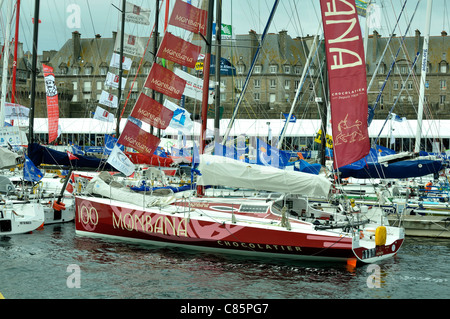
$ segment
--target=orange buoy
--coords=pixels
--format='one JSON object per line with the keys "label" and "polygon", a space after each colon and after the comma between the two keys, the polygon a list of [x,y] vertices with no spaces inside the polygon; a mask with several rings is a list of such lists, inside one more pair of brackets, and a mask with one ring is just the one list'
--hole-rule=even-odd
{"label": "orange buoy", "polygon": [[53,206],[52,206],[54,210],[59,211],[67,209],[65,208],[65,204],[63,202],[59,202],[59,203],[56,201],[54,201],[53,204]]}

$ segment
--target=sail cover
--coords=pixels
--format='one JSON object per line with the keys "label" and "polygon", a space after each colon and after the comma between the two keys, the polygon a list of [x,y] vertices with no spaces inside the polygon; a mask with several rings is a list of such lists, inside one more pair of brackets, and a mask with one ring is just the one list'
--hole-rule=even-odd
{"label": "sail cover", "polygon": [[334,148],[334,168],[338,168],[354,162],[364,157],[369,153],[370,147],[367,122],[368,108],[366,70],[362,37],[355,4],[355,0],[320,0],[325,41],[331,110],[331,118]]}
{"label": "sail cover", "polygon": [[230,187],[245,188],[295,194],[299,194],[307,196],[313,196],[324,197],[328,196],[331,184],[325,177],[294,171],[284,170],[273,167],[247,163],[221,156],[207,155],[201,154],[198,169],[201,174],[198,178],[197,185],[217,185]]}

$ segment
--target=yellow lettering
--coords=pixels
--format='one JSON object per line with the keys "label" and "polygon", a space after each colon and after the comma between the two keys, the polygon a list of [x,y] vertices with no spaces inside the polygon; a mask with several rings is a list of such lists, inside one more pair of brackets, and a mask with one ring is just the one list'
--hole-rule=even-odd
{"label": "yellow lettering", "polygon": [[175,227],[172,222],[170,218],[168,217],[166,217],[165,220],[165,232],[166,236],[168,233],[167,229],[168,231],[167,223],[169,224],[172,230],[172,235],[175,235]]}
{"label": "yellow lettering", "polygon": [[356,11],[355,6],[352,5],[352,4],[345,0],[337,0],[340,1],[340,2],[345,4],[352,9],[349,10],[351,11],[337,11],[336,4],[336,0],[332,0],[332,3],[327,2],[327,11],[325,12],[325,16],[347,15],[349,15],[355,14]]}
{"label": "yellow lettering", "polygon": [[[129,213],[128,213],[124,215],[123,220],[123,225],[128,231],[132,231],[134,228],[134,221],[132,215]],[[128,218],[128,222],[127,220]]]}
{"label": "yellow lettering", "polygon": [[[350,50],[338,48],[331,48],[329,53],[338,53],[337,55],[333,55],[333,65],[331,65],[331,70],[340,69],[351,67],[354,67],[362,65],[362,59],[359,55],[359,54],[354,52]],[[343,61],[343,54],[349,54],[357,58],[356,62],[344,64]]]}
{"label": "yellow lettering", "polygon": [[146,227],[145,231],[148,232],[153,232],[153,226],[151,222],[151,215],[148,214],[145,216],[146,220]]}
{"label": "yellow lettering", "polygon": [[121,214],[119,216],[117,221],[116,216],[116,215],[114,212],[112,215],[113,223],[113,227],[114,229],[117,228],[121,227],[122,222],[121,217],[122,217]]}
{"label": "yellow lettering", "polygon": [[[164,234],[164,225],[163,216],[159,216],[161,217],[158,217],[154,225],[154,231],[155,233],[159,233]],[[158,221],[160,225],[158,227]]]}
{"label": "yellow lettering", "polygon": [[[183,219],[181,219],[178,225],[177,235],[180,236],[182,234],[186,237],[188,237],[187,232],[187,221],[184,217]],[[183,226],[184,223],[184,228]]]}
{"label": "yellow lettering", "polygon": [[352,18],[354,19],[346,20],[330,20],[326,21],[326,24],[337,24],[346,23],[350,24],[349,28],[341,35],[338,38],[334,39],[330,39],[329,42],[331,44],[344,42],[355,41],[359,39],[359,36],[355,36],[351,38],[345,38],[354,28],[357,22],[356,18]]}

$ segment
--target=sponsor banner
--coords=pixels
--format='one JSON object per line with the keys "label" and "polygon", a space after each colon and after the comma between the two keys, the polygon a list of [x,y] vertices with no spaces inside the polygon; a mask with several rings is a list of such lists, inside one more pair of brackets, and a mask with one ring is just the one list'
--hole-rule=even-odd
{"label": "sponsor banner", "polygon": [[[119,70],[120,66],[120,54],[114,53],[113,52],[110,63],[110,67],[118,68]],[[123,56],[122,61],[122,69],[125,70],[129,70],[131,69],[132,61],[130,58]]]}
{"label": "sponsor banner", "polygon": [[173,111],[165,107],[150,97],[142,93],[141,93],[136,103],[130,116],[138,119],[149,124],[154,127],[161,129],[166,129],[170,122],[173,116]]}
{"label": "sponsor banner", "polygon": [[29,108],[26,107],[18,104],[7,102],[5,102],[5,107],[4,112],[5,120],[27,119],[28,119],[29,115]]}
{"label": "sponsor banner", "polygon": [[334,149],[334,168],[338,168],[355,162],[366,156],[370,150],[370,143],[368,133],[368,108],[366,72],[362,35],[355,4],[355,0],[320,0],[324,32],[330,95],[331,115]]}
{"label": "sponsor banner", "polygon": [[109,107],[112,108],[117,108],[118,106],[118,98],[117,96],[102,90],[101,97],[100,95],[99,103]]}
{"label": "sponsor banner", "polygon": [[145,25],[149,25],[150,23],[150,9],[146,9],[136,5],[127,1],[125,7],[125,21],[128,22]]}
{"label": "sponsor banner", "polygon": [[106,110],[104,109],[99,106],[98,105],[94,114],[93,118],[101,121],[110,122],[114,122],[114,115]]}
{"label": "sponsor banner", "polygon": [[201,33],[206,35],[207,11],[198,8],[181,0],[177,0],[168,24],[179,27],[191,32],[196,33]]}
{"label": "sponsor banner", "polygon": [[193,44],[182,39],[167,32],[166,33],[157,53],[157,57],[169,60],[178,64],[191,68],[195,68],[196,63],[201,50],[201,47]]}
{"label": "sponsor banner", "polygon": [[144,85],[146,87],[150,89],[155,90],[163,94],[176,99],[181,99],[186,85],[186,81],[178,76],[173,72],[167,69],[156,63],[154,63]]}
{"label": "sponsor banner", "polygon": [[[176,75],[185,80],[186,84],[184,91],[184,95],[201,101],[203,97],[203,79],[194,76],[177,68],[174,71]],[[208,97],[208,104],[212,104],[214,101],[214,91],[210,90]],[[211,88],[215,87],[214,82],[210,81],[209,87]]]}
{"label": "sponsor banner", "polygon": [[[106,86],[114,88],[118,88],[119,80],[119,75],[113,74],[115,73],[108,72],[106,77],[105,84]],[[122,86],[121,84],[122,89],[125,87],[127,79],[123,77],[122,78]]]}
{"label": "sponsor banner", "polygon": [[[143,37],[139,37],[130,34],[124,33],[123,53],[128,55],[135,56],[142,56],[143,53],[147,43],[147,39]],[[116,39],[114,47],[114,51],[119,52],[120,50],[120,36],[117,36]],[[120,32],[117,33],[120,34]]]}
{"label": "sponsor banner", "polygon": [[48,144],[55,140],[58,136],[59,109],[58,102],[58,97],[57,88],[55,82],[55,78],[52,67],[43,64],[43,72],[46,92],[47,104],[48,129],[49,131],[49,139]]}
{"label": "sponsor banner", "polygon": [[118,143],[127,147],[130,147],[139,152],[147,156],[151,156],[153,154],[160,142],[159,138],[145,131],[131,121],[127,121],[127,123],[122,133],[119,138]]}
{"label": "sponsor banner", "polygon": [[0,146],[8,146],[8,144],[12,146],[21,145],[27,145],[28,143],[27,137],[25,132],[20,130],[18,127],[9,126],[7,127],[0,128]]}
{"label": "sponsor banner", "polygon": [[[221,27],[221,40],[229,40],[233,39],[233,32],[232,27],[231,25],[223,24],[222,22]],[[213,26],[212,30],[213,32],[212,34],[213,40],[216,40],[216,33],[217,31],[216,26],[216,22],[213,22]]]}
{"label": "sponsor banner", "polygon": [[192,120],[191,121],[191,116],[189,112],[185,109],[168,100],[165,99],[164,106],[173,111],[173,116],[169,124],[169,126],[182,132],[185,134],[191,134],[193,129],[194,124]]}

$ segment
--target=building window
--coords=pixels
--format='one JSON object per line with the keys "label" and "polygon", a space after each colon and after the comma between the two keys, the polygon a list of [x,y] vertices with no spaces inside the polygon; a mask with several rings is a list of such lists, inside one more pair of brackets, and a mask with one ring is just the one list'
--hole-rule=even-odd
{"label": "building window", "polygon": [[277,65],[270,65],[270,73],[275,74],[277,73]]}
{"label": "building window", "polygon": [[396,90],[400,89],[399,88],[399,82],[398,81],[394,81],[393,85],[393,89]]}
{"label": "building window", "polygon": [[284,72],[285,74],[289,74],[291,69],[290,70],[290,66],[284,66]]}
{"label": "building window", "polygon": [[108,67],[107,66],[103,66],[101,67],[100,68],[100,75],[106,75],[108,71]]}
{"label": "building window", "polygon": [[77,67],[73,67],[72,70],[72,75],[79,75],[79,68]]}
{"label": "building window", "polygon": [[[295,90],[298,90],[298,88],[300,84],[300,80],[295,80],[294,82],[294,86]],[[311,83],[310,84],[311,86]]]}
{"label": "building window", "polygon": [[242,79],[237,79],[236,82],[236,88],[240,90],[243,88],[244,80]]}
{"label": "building window", "polygon": [[99,91],[103,89],[103,87],[104,81],[97,81],[96,83],[96,87],[97,91]]}
{"label": "building window", "polygon": [[273,93],[269,95],[269,101],[270,103],[274,103],[276,100],[276,94]]}
{"label": "building window", "polygon": [[444,104],[446,100],[446,96],[444,95],[440,95],[440,105],[443,105]]}
{"label": "building window", "polygon": [[91,81],[85,81],[83,84],[83,92],[91,92]]}
{"label": "building window", "polygon": [[445,73],[443,74],[447,73],[447,62],[443,61],[440,64],[439,70],[440,68],[440,73]]}
{"label": "building window", "polygon": [[261,80],[259,79],[254,79],[254,88],[260,88],[261,86]]}
{"label": "building window", "polygon": [[440,80],[440,89],[442,90],[446,90],[446,80]]}
{"label": "building window", "polygon": [[289,90],[290,88],[290,80],[285,80],[285,85],[284,86],[285,90]]}
{"label": "building window", "polygon": [[300,66],[296,66],[294,69],[294,72],[296,75],[300,75],[302,72],[302,68]]}
{"label": "building window", "polygon": [[271,89],[275,89],[276,87],[276,80],[274,79],[270,79],[270,87]]}
{"label": "building window", "polygon": [[412,81],[408,81],[408,82],[407,86],[408,90],[412,90],[413,88],[413,82]]}
{"label": "building window", "polygon": [[254,68],[254,73],[256,74],[260,74],[262,71],[262,66],[260,65],[256,65]]}
{"label": "building window", "polygon": [[85,75],[92,75],[93,67],[89,66],[90,67],[85,67],[84,72]]}
{"label": "building window", "polygon": [[73,90],[76,91],[78,89],[78,85],[77,81],[72,81]]}
{"label": "building window", "polygon": [[254,99],[255,101],[259,101],[260,99],[260,93],[256,92],[254,94]]}
{"label": "building window", "polygon": [[243,74],[245,70],[245,66],[243,65],[239,65],[238,64],[237,69],[238,74]]}

